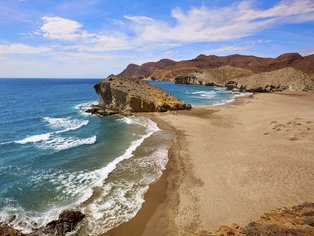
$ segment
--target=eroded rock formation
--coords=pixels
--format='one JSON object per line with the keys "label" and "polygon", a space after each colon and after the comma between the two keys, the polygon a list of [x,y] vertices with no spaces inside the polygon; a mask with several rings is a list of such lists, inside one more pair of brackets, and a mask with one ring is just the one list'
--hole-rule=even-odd
{"label": "eroded rock formation", "polygon": [[197,71],[184,75],[176,76],[175,79],[175,83],[182,84],[193,84],[206,85],[225,86],[226,83],[237,78],[246,77],[250,76],[255,74],[252,71],[236,67],[230,66],[222,66],[222,67],[211,69],[204,69]]}
{"label": "eroded rock formation", "polygon": [[95,89],[100,98],[98,105],[93,107],[86,112],[89,112],[95,114],[105,115],[118,113],[122,114],[126,114],[134,112],[162,112],[170,110],[178,110],[191,109],[191,105],[182,102],[162,89],[152,85],[145,81],[139,79],[122,76],[109,76],[107,79],[103,80],[94,86]]}
{"label": "eroded rock formation", "polygon": [[85,217],[86,216],[79,211],[63,211],[59,216],[58,220],[56,220],[49,222],[43,231],[45,234],[59,236],[63,236],[70,232],[72,232],[76,227],[78,223],[82,221]]}

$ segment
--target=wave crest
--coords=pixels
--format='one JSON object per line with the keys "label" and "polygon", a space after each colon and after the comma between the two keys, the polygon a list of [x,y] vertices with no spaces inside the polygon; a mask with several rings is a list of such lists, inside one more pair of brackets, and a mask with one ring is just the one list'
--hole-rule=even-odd
{"label": "wave crest", "polygon": [[29,136],[21,140],[14,141],[14,143],[21,144],[33,143],[42,141],[47,140],[50,138],[51,134],[52,133],[45,133],[47,134],[42,134]]}
{"label": "wave crest", "polygon": [[[71,117],[59,118],[44,117],[43,120],[46,121],[51,129],[57,130],[55,133],[63,133],[68,131],[72,131],[80,128],[86,125],[90,122],[87,120],[72,119]],[[63,129],[62,130],[58,130],[59,129]]]}

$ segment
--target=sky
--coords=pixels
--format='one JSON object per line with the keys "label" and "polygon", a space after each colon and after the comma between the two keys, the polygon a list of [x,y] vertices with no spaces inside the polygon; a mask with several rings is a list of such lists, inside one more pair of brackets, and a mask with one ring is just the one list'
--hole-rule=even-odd
{"label": "sky", "polygon": [[103,78],[110,74],[116,74],[120,72],[130,63],[140,64],[150,61],[157,61],[163,58],[169,58],[175,60],[191,59],[200,54],[211,55],[225,55],[238,54],[253,55],[265,57],[276,57],[283,53],[292,52],[298,52],[303,55],[314,54],[314,0],[242,0],[238,1],[222,0],[157,0],[4,0],[0,0],[0,78]]}

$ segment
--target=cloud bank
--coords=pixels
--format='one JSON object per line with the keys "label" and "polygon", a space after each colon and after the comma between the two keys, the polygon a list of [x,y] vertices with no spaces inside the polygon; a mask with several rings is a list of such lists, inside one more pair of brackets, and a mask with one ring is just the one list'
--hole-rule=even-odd
{"label": "cloud bank", "polygon": [[[24,55],[44,55],[56,64],[62,62],[69,63],[65,61],[70,58],[72,62],[71,67],[89,63],[97,66],[97,72],[105,65],[110,65],[109,69],[118,67],[114,64],[119,63],[123,68],[127,62],[141,61],[137,58],[140,54],[143,61],[147,59],[158,59],[163,51],[165,56],[171,51],[183,47],[200,43],[215,44],[219,43],[224,46],[210,47],[206,52],[202,51],[198,53],[242,53],[258,44],[271,42],[266,40],[247,41],[239,44],[234,44],[234,40],[242,40],[261,32],[266,29],[270,29],[276,26],[287,24],[295,24],[303,22],[314,22],[314,0],[283,0],[272,6],[264,9],[257,8],[253,1],[242,1],[223,7],[209,7],[204,4],[198,7],[193,7],[186,11],[179,8],[172,9],[170,16],[172,21],[150,17],[143,15],[126,15],[120,19],[112,19],[112,26],[92,30],[78,20],[57,16],[41,16],[40,25],[31,32],[23,35],[34,38],[39,43],[30,45],[22,42],[0,42],[0,57]],[[16,59],[11,58],[12,66]],[[72,61],[78,62],[75,66]],[[107,73],[115,72],[114,70]],[[103,63],[99,62],[103,59]]]}

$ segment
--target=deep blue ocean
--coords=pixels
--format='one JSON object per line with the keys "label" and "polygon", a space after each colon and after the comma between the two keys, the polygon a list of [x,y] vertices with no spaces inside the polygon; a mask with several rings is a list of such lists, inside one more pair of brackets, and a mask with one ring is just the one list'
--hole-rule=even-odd
{"label": "deep blue ocean", "polygon": [[[101,233],[133,217],[140,208],[143,201],[143,196],[147,189],[149,184],[159,178],[167,162],[167,152],[171,138],[171,134],[162,133],[155,123],[145,118],[133,117],[125,118],[117,116],[103,117],[95,116],[84,113],[89,104],[97,103],[98,98],[92,86],[100,80],[90,79],[0,79],[0,222],[6,222],[13,226],[26,232],[30,232],[34,228],[39,228],[57,217],[63,209],[78,208],[87,215],[88,225],[93,234]],[[221,88],[200,86],[178,85],[168,82],[149,81],[153,84],[162,87],[180,99],[193,105],[211,105],[225,103],[233,100],[235,95]],[[147,148],[141,150],[139,147],[143,145]],[[84,203],[87,199],[91,199],[88,204]],[[154,138],[159,140],[157,146]]]}

